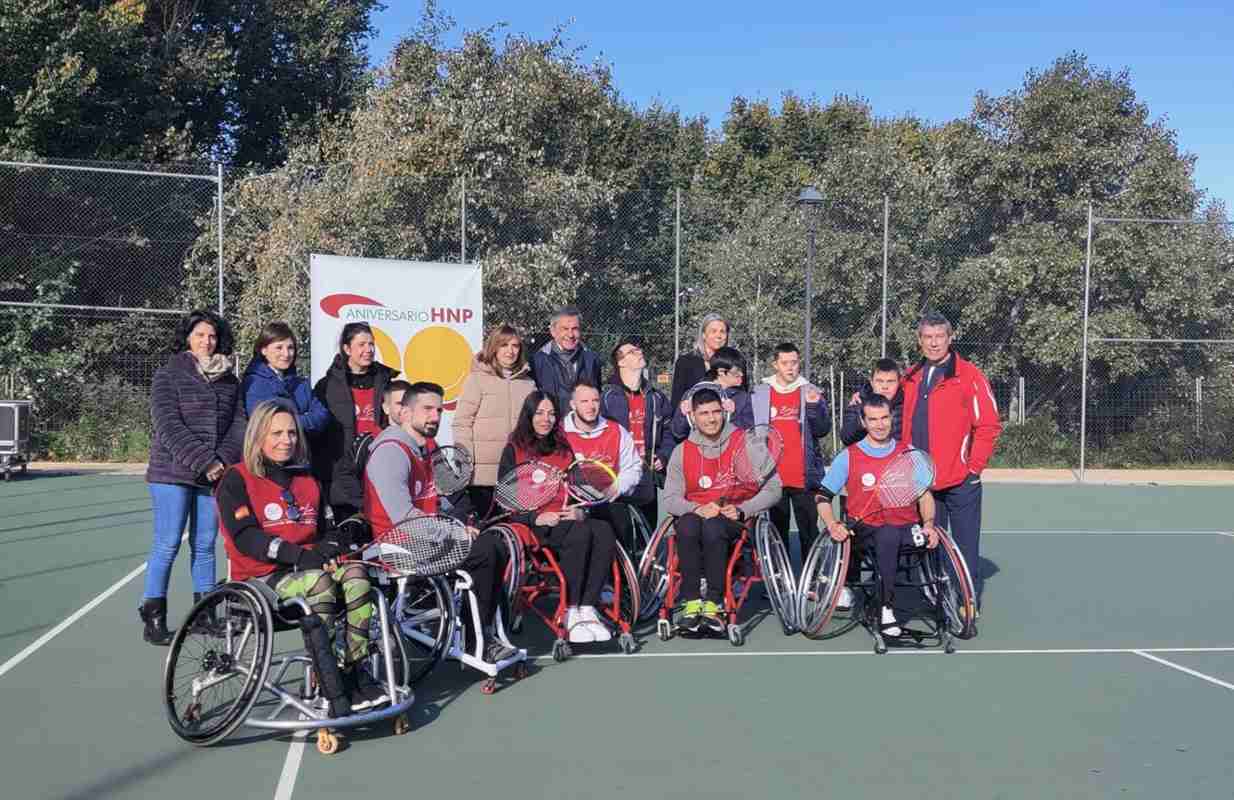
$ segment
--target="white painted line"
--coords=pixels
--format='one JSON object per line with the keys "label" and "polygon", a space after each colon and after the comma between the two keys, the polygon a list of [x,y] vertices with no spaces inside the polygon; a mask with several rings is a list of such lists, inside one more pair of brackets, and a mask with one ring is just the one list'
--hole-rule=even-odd
{"label": "white painted line", "polygon": [[[299,730],[294,733],[274,795],[274,800],[291,800],[300,765],[302,760],[309,730]],[[306,719],[302,713],[299,718]]]}
{"label": "white painted line", "polygon": [[1234,532],[1217,531],[1216,533],[1219,535],[1234,538]]}
{"label": "white painted line", "polygon": [[143,563],[85,605],[0,666],[0,677],[17,666],[27,658],[70,626],[117,592],[127,584],[145,571],[147,563]]}
{"label": "white painted line", "polygon": [[1132,535],[1157,536],[1166,535],[1205,536],[1213,535],[1234,536],[1234,533],[1211,530],[1078,530],[1056,529],[990,529],[981,531],[987,534],[1006,535],[1019,534],[1044,535],[1048,534],[1067,535],[1105,535],[1109,536]]}
{"label": "white painted line", "polygon": [[[871,648],[856,650],[774,651],[759,651],[735,649],[720,651],[646,653],[621,654],[617,653],[595,654],[581,654],[573,658],[585,660],[612,659],[733,657],[787,657],[854,656],[873,655]],[[992,649],[957,649],[956,655],[1082,655],[1115,654],[1180,653],[1234,653],[1234,646],[1216,647],[1111,648]],[[946,655],[942,649],[890,649],[889,655]]]}
{"label": "white painted line", "polygon": [[1146,651],[1136,650],[1135,654],[1160,664],[1229,690],[1234,691],[1234,684],[1221,680],[1206,674],[1181,665],[1163,658],[1158,657]]}

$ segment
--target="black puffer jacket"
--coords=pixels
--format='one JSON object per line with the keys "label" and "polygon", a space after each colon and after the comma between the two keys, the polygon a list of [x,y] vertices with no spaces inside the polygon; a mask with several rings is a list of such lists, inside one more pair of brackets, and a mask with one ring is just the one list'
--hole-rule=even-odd
{"label": "black puffer jacket", "polygon": [[374,361],[369,372],[362,376],[352,375],[347,366],[346,358],[338,353],[326,374],[315,385],[313,392],[329,409],[331,417],[322,433],[313,440],[312,455],[315,476],[328,488],[328,502],[335,505],[349,505],[358,507],[362,505],[362,485],[354,470],[353,443],[355,436],[355,408],[350,387],[352,381],[371,379],[374,392],[374,404],[378,426],[383,429],[389,424],[381,405],[381,400],[386,384],[394,378],[395,372],[379,362]]}
{"label": "black puffer jacket", "polygon": [[155,373],[151,393],[151,413],[153,431],[146,482],[199,486],[209,485],[203,474],[215,460],[228,465],[240,462],[245,428],[247,423],[238,380],[230,370],[212,382],[206,380],[197,369],[195,357],[188,351],[174,356]]}
{"label": "black puffer jacket", "polygon": [[[841,443],[846,446],[856,443],[865,437],[866,432],[862,419],[862,403],[844,405],[843,420],[840,432]],[[891,436],[897,440],[901,439],[904,394],[902,386],[891,402],[892,429]],[[863,386],[859,393],[863,401],[874,395],[872,387],[868,381]]]}

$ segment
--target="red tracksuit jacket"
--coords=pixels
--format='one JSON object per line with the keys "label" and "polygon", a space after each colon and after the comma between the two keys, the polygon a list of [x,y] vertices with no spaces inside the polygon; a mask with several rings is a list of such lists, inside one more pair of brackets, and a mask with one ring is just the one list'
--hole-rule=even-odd
{"label": "red tracksuit jacket", "polygon": [[[979,368],[953,353],[942,376],[936,380],[929,397],[929,452],[936,465],[935,489],[948,488],[962,483],[970,472],[979,475],[987,465],[1002,429],[996,404],[988,381]],[[904,378],[903,441],[911,443],[913,414],[926,373],[926,366],[923,361],[909,371]]]}

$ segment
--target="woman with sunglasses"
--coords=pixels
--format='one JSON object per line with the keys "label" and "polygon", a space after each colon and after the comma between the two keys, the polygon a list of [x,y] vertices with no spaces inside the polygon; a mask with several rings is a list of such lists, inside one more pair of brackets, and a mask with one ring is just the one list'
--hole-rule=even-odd
{"label": "woman with sunglasses", "polygon": [[387,700],[380,685],[358,665],[367,653],[373,607],[366,568],[359,563],[340,564],[337,557],[347,551],[350,543],[337,541],[341,532],[330,528],[325,518],[322,489],[309,470],[307,448],[303,432],[292,408],[280,401],[263,401],[253,410],[245,434],[242,462],[229,468],[218,486],[217,497],[221,531],[230,561],[230,573],[232,581],[262,581],[282,599],[304,598],[328,631],[339,614],[345,612],[345,624],[338,629],[345,635],[342,686],[350,696],[350,707],[339,698],[331,698],[332,715],[375,706]]}

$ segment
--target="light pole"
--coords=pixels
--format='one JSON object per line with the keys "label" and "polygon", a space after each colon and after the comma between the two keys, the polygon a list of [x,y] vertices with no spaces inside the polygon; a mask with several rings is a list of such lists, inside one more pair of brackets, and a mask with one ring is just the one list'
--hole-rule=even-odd
{"label": "light pole", "polygon": [[820,192],[811,184],[801,190],[797,198],[796,203],[807,231],[807,262],[805,274],[805,336],[802,374],[809,380],[811,372],[812,336],[812,278],[815,256],[815,237],[824,199]]}

